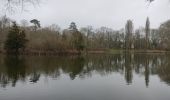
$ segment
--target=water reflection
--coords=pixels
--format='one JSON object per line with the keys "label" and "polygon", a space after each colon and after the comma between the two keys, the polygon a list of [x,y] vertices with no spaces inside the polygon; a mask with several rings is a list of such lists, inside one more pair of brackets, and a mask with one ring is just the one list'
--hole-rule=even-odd
{"label": "water reflection", "polygon": [[12,87],[16,86],[17,82],[24,82],[28,81],[32,83],[37,83],[41,77],[42,76],[44,76],[56,79],[62,75],[63,74],[69,76],[71,80],[78,78],[84,79],[89,78],[96,74],[103,76],[115,73],[117,73],[121,74],[124,78],[127,85],[129,85],[133,84],[133,79],[134,75],[140,75],[145,77],[145,83],[147,88],[149,85],[149,80],[151,75],[158,75],[162,81],[167,82],[165,83],[170,84],[170,57],[169,55],[159,54],[116,54],[114,55],[92,55],[80,57],[75,56],[63,57],[26,57],[8,56],[5,57],[3,55],[0,59],[0,83],[1,87],[5,87],[9,85],[14,86]]}
{"label": "water reflection", "polygon": [[6,87],[6,84],[7,86],[10,82],[14,88],[14,86],[15,86],[18,80],[25,81],[26,74],[26,70],[25,59],[21,57],[15,56],[6,56],[4,59],[4,63],[1,63],[1,69],[2,69],[0,73],[0,82],[2,87]]}

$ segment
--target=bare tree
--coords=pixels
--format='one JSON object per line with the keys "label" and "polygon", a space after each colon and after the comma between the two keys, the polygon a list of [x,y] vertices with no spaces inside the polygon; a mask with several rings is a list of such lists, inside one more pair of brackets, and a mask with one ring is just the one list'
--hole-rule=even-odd
{"label": "bare tree", "polygon": [[84,27],[80,29],[80,32],[85,35],[85,43],[87,49],[89,46],[89,41],[87,40],[90,40],[90,37],[93,33],[93,27],[91,26],[86,26],[88,27]]}
{"label": "bare tree", "polygon": [[10,26],[10,23],[13,21],[5,15],[1,17],[0,18],[0,28],[3,29]]}
{"label": "bare tree", "polygon": [[14,12],[16,9],[17,8],[21,8],[21,10],[24,10],[27,4],[28,6],[30,4],[34,6],[38,4],[40,4],[38,3],[42,0],[0,0],[0,1],[4,3],[1,4],[3,4],[6,10],[10,12]]}
{"label": "bare tree", "polygon": [[28,26],[29,24],[27,20],[24,19],[20,21],[22,27],[24,27],[24,28]]}
{"label": "bare tree", "polygon": [[170,30],[170,20],[167,21],[160,25],[159,29],[160,41],[160,45],[162,49],[170,49],[170,34],[169,36]]}

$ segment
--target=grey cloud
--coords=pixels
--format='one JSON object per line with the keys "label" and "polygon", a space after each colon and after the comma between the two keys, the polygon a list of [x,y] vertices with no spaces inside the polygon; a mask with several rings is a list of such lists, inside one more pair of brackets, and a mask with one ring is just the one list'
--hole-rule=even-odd
{"label": "grey cloud", "polygon": [[114,29],[118,29],[123,28],[125,24],[127,19],[132,19],[135,25],[135,28],[138,28],[140,26],[144,26],[145,24],[146,17],[149,16],[151,21],[151,27],[157,27],[159,26],[161,22],[168,20],[170,18],[170,14],[169,12],[170,8],[170,4],[168,0],[157,0],[153,2],[150,4],[145,1],[147,0],[48,0],[44,0],[40,5],[39,7],[33,8],[32,7],[28,8],[30,12],[18,13],[9,16],[11,16],[14,19],[18,20],[25,19],[29,20],[33,18],[36,18],[40,20],[43,26],[49,25],[54,23],[59,25],[63,28],[67,28],[71,21],[72,21],[76,22],[79,27],[90,25],[97,27],[104,26],[109,27]]}

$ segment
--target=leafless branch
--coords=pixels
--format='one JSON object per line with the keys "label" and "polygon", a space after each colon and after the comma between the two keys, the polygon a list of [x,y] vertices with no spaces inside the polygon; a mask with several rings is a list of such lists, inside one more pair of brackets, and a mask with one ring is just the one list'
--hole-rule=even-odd
{"label": "leafless branch", "polygon": [[3,4],[5,11],[6,9],[6,11],[11,13],[16,11],[16,9],[21,9],[19,10],[24,11],[26,6],[27,5],[31,4],[32,5],[35,7],[37,5],[39,5],[40,1],[41,0],[0,0],[1,1],[5,2],[4,3],[4,6]]}

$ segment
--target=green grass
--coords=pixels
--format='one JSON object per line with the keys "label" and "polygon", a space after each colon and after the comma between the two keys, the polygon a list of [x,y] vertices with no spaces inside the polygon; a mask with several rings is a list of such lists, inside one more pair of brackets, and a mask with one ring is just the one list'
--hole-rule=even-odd
{"label": "green grass", "polygon": [[122,53],[126,50],[120,49],[110,49],[106,51],[107,53],[114,54]]}

